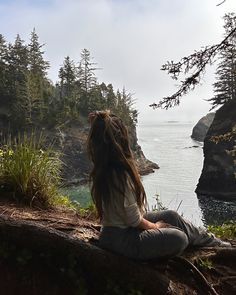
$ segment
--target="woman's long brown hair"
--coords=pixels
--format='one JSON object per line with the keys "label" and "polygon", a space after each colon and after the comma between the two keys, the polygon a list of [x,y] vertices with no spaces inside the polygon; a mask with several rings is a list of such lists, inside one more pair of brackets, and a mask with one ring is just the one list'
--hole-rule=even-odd
{"label": "woman's long brown hair", "polygon": [[87,146],[89,155],[93,163],[93,167],[90,176],[90,180],[92,184],[91,191],[92,197],[101,220],[103,216],[103,203],[105,206],[110,203],[111,196],[115,196],[112,192],[117,191],[121,197],[125,198],[125,190],[128,184],[133,191],[136,197],[138,206],[141,210],[146,203],[146,197],[144,189],[130,148],[127,128],[126,127],[120,118],[108,111],[98,111],[90,114],[89,119],[91,123]]}

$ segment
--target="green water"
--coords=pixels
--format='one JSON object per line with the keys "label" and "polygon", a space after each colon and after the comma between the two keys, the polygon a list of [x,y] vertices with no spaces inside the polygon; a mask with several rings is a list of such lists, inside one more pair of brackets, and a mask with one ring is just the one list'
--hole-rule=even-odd
{"label": "green water", "polygon": [[81,207],[85,208],[86,207],[91,203],[91,196],[90,192],[89,187],[88,185],[82,185],[78,186],[74,186],[66,187],[62,189],[62,193],[70,197],[71,200],[79,203]]}

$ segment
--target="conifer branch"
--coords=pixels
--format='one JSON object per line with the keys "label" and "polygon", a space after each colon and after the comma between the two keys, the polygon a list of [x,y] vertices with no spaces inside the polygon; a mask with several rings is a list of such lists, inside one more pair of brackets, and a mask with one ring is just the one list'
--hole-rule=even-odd
{"label": "conifer branch", "polygon": [[161,99],[158,103],[154,103],[148,106],[155,108],[169,109],[171,107],[179,105],[181,97],[185,95],[190,91],[194,89],[200,82],[205,72],[206,67],[209,63],[210,66],[215,61],[215,57],[221,52],[232,45],[229,41],[232,36],[236,33],[236,27],[234,27],[220,43],[211,46],[207,46],[203,49],[195,52],[187,57],[183,57],[179,62],[167,61],[167,63],[162,66],[161,70],[166,71],[170,75],[172,79],[177,80],[179,79],[180,74],[186,75],[192,71],[192,73],[180,83],[179,88],[175,93],[170,96],[165,97]]}

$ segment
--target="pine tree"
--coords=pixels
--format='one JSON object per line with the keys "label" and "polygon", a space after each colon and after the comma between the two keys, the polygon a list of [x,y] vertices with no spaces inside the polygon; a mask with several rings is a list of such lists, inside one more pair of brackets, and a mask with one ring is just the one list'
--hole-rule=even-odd
{"label": "pine tree", "polygon": [[134,101],[131,93],[127,93],[126,89],[124,87],[121,93],[118,89],[116,96],[117,100],[117,105],[115,111],[115,112],[118,116],[122,118],[126,125],[131,127],[135,126],[137,122],[137,118],[138,112],[133,107]]}
{"label": "pine tree", "polygon": [[92,88],[90,91],[89,95],[89,99],[88,112],[90,112],[98,110],[102,110],[107,109],[107,103],[105,91],[104,92],[105,83],[100,84],[102,85],[98,85]]}
{"label": "pine tree", "polygon": [[81,114],[86,116],[88,113],[90,108],[91,110],[94,106],[94,102],[91,101],[91,106],[90,103],[90,92],[91,92],[93,88],[97,86],[97,79],[95,75],[94,71],[98,69],[95,65],[97,64],[93,62],[92,63],[90,53],[87,49],[83,49],[81,53],[81,58],[80,63],[78,69],[78,84],[80,92],[80,99],[79,106]]}
{"label": "pine tree", "polygon": [[60,80],[59,82],[61,90],[61,97],[66,97],[71,100],[73,99],[74,90],[75,86],[76,76],[76,69],[73,59],[72,61],[68,55],[64,60],[63,65],[59,70],[59,75],[58,75]]}
{"label": "pine tree", "polygon": [[39,114],[42,120],[46,105],[49,95],[51,94],[47,92],[48,88],[47,86],[49,82],[46,77],[49,66],[49,62],[44,60],[43,56],[45,52],[41,50],[44,44],[40,44],[38,35],[36,33],[35,29],[33,29],[28,47],[29,53],[29,65],[28,84],[29,98],[28,96],[29,115],[29,119],[32,120],[32,116],[33,112],[36,116]]}
{"label": "pine tree", "polygon": [[6,62],[7,54],[7,45],[5,39],[1,33],[0,35],[0,96],[1,102],[5,102],[6,94],[6,78],[7,66]]}
{"label": "pine tree", "polygon": [[103,102],[103,107],[104,109],[108,109],[112,111],[114,111],[116,108],[117,103],[116,100],[116,96],[114,92],[112,84],[110,84],[106,85],[105,83],[101,83],[100,86],[101,95]]}
{"label": "pine tree", "polygon": [[[220,53],[220,62],[217,68],[216,75],[216,81],[213,85],[215,94],[214,97],[208,100],[212,103],[212,109],[218,106],[223,104],[232,99],[236,99],[236,31],[228,41],[231,44],[228,46]],[[229,13],[224,16],[225,26],[224,24],[225,33],[226,37],[236,26],[236,15],[233,13]]]}
{"label": "pine tree", "polygon": [[107,87],[107,108],[113,111],[115,110],[117,105],[117,101],[113,88],[112,84],[108,84]]}
{"label": "pine tree", "polygon": [[6,88],[9,100],[9,103],[12,111],[11,116],[12,121],[16,123],[19,121],[23,122],[26,114],[25,113],[24,105],[28,98],[27,76],[28,74],[28,52],[27,47],[24,42],[19,35],[17,35],[14,44],[9,44],[8,49],[7,60],[6,83]]}
{"label": "pine tree", "polygon": [[95,75],[94,71],[98,69],[98,68],[95,67],[96,63],[92,62],[91,63],[91,58],[89,50],[85,49],[83,49],[81,53],[81,59],[78,71],[79,76],[79,80],[81,87],[85,92],[87,95],[91,89],[97,84],[97,79],[95,76]]}
{"label": "pine tree", "polygon": [[29,69],[34,75],[38,75],[44,78],[46,78],[48,67],[49,69],[49,62],[44,60],[43,55],[44,55],[44,51],[41,50],[44,45],[39,43],[39,38],[36,32],[35,27],[31,33],[31,35],[30,42],[28,46],[29,50]]}
{"label": "pine tree", "polygon": [[64,60],[63,65],[59,70],[59,86],[60,100],[62,112],[68,116],[77,117],[78,115],[78,105],[79,95],[76,82],[77,74],[75,64],[73,60],[72,61],[68,55]]}

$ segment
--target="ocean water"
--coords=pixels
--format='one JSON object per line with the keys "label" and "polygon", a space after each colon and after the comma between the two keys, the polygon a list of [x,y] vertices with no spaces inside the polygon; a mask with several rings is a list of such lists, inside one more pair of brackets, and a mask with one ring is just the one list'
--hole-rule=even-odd
{"label": "ocean water", "polygon": [[213,198],[206,198],[198,200],[196,193],[194,192],[200,176],[203,165],[203,144],[194,140],[190,136],[195,123],[187,122],[175,122],[160,122],[153,124],[140,124],[137,129],[138,139],[144,153],[147,158],[157,163],[161,167],[155,173],[142,177],[142,181],[145,189],[150,209],[156,206],[156,194],[164,207],[171,209],[176,210],[187,219],[199,226],[203,226],[214,223],[219,224],[227,220],[236,219],[236,204],[232,202],[226,202],[218,201]]}
{"label": "ocean water", "polygon": [[[138,142],[141,146],[144,153],[147,158],[157,163],[161,167],[153,173],[142,177],[142,181],[145,189],[150,209],[155,208],[157,195],[162,205],[166,208],[176,210],[187,219],[199,226],[205,226],[208,224],[220,224],[228,220],[236,220],[236,203],[218,201],[213,198],[207,198],[199,200],[194,192],[200,176],[203,164],[203,144],[193,140],[190,137],[194,123],[188,122],[175,122],[160,122],[152,124],[139,124],[137,128]],[[68,194],[72,199],[78,202],[83,206],[87,206],[91,200],[89,190],[87,186],[74,186],[64,190],[64,193]]]}

